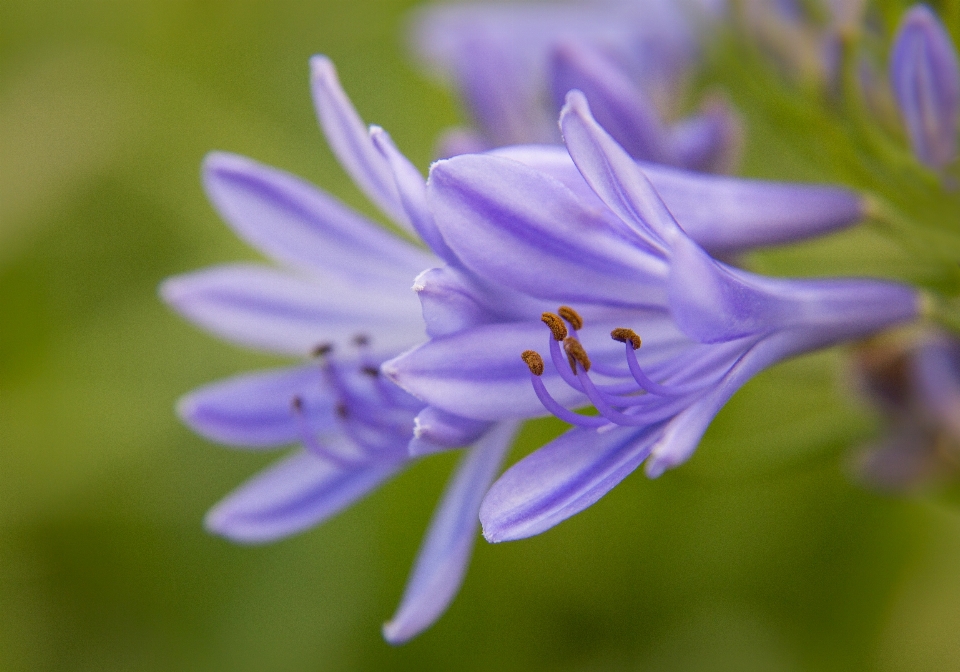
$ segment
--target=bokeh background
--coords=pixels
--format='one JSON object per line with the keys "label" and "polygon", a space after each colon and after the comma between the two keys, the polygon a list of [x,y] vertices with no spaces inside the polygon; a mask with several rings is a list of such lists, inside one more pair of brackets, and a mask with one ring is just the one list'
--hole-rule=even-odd
{"label": "bokeh background", "polygon": [[[439,624],[405,647],[391,648],[380,639],[379,625],[392,614],[427,522],[456,454],[428,459],[318,529],[266,547],[238,547],[203,532],[204,510],[274,456],[223,449],[189,433],[172,414],[176,397],[202,383],[276,361],[218,342],[186,324],[157,301],[156,288],[162,277],[212,263],[254,257],[227,230],[205,200],[198,179],[200,160],[212,148],[236,151],[305,176],[375,217],[325,147],[308,96],[307,57],[328,53],[365,120],[383,125],[420,168],[427,168],[437,131],[463,118],[454,98],[412,66],[402,36],[410,2],[380,0],[243,2],[184,0],[95,1],[3,0],[0,14],[0,670],[704,670],[960,670],[960,510],[949,496],[879,496],[849,477],[849,449],[876,436],[878,420],[855,396],[842,348],[786,363],[753,380],[720,414],[691,463],[653,482],[636,473],[591,509],[537,538],[496,546],[480,543],[461,594]],[[855,171],[821,147],[789,141],[790,106],[746,108],[745,175],[856,182]],[[871,272],[916,279],[925,272],[894,244],[867,229],[757,257],[754,266],[770,272]],[[528,425],[511,459],[516,459],[562,428],[545,420]]]}

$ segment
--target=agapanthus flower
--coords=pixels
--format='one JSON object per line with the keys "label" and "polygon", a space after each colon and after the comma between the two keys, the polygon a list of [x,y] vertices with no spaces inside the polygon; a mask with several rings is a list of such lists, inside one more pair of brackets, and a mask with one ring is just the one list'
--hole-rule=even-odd
{"label": "agapanthus flower", "polygon": [[[427,199],[445,241],[467,268],[535,299],[560,307],[509,322],[479,324],[432,341],[383,365],[384,372],[417,397],[447,411],[485,420],[541,415],[548,411],[576,427],[515,464],[492,486],[480,510],[484,533],[491,542],[536,535],[590,505],[646,460],[647,475],[655,477],[689,458],[715,414],[740,386],[759,371],[785,358],[871,333],[917,317],[920,303],[916,291],[896,283],[863,279],[777,279],[758,276],[715,260],[683,229],[637,163],[591,116],[585,96],[574,90],[560,118],[566,148],[581,177],[565,183],[549,172],[500,155],[455,157],[432,166]],[[570,409],[593,405],[598,415],[582,415]]]}
{"label": "agapanthus flower", "polygon": [[[424,339],[424,326],[410,282],[421,271],[442,262],[440,257],[387,231],[300,178],[235,155],[214,152],[204,161],[203,178],[210,201],[236,233],[277,265],[229,264],[171,278],[160,289],[165,301],[200,327],[238,344],[309,360],[289,368],[247,374],[200,388],[179,401],[178,412],[191,428],[214,441],[241,448],[266,449],[298,443],[302,446],[234,491],[207,513],[207,529],[241,543],[267,543],[319,524],[402,470],[415,456],[471,444],[438,506],[398,610],[383,632],[389,642],[402,642],[424,630],[443,613],[459,589],[477,536],[479,501],[496,474],[514,435],[515,422],[479,422],[429,407],[380,375],[379,364]],[[319,56],[312,59],[312,90],[320,122],[332,149],[358,185],[393,223],[416,236],[419,222],[410,222],[391,169],[341,88],[331,61]],[[441,257],[448,252],[434,232],[419,228],[419,232]]]}
{"label": "agapanthus flower", "polygon": [[857,349],[854,369],[860,386],[883,416],[887,427],[883,437],[873,444],[859,451],[853,466],[859,479],[872,487],[887,491],[902,491],[930,486],[960,475],[960,342],[945,333],[934,330],[880,336]]}
{"label": "agapanthus flower", "polygon": [[960,124],[960,59],[947,31],[930,8],[924,5],[915,5],[904,15],[895,37],[890,60],[890,80],[913,152],[921,162],[940,171],[953,162],[957,155],[958,124]]}
{"label": "agapanthus flower", "polygon": [[683,73],[697,57],[702,30],[723,11],[723,2],[645,0],[641,2],[587,2],[560,4],[478,5],[437,6],[421,12],[416,22],[415,47],[424,59],[453,82],[478,128],[476,133],[459,129],[448,135],[441,151],[445,156],[522,143],[560,142],[555,120],[567,91],[576,88],[587,94],[598,118],[635,158],[700,170],[725,171],[734,162],[739,142],[739,127],[734,113],[720,98],[709,99],[702,113],[671,124],[663,119],[674,116]]}

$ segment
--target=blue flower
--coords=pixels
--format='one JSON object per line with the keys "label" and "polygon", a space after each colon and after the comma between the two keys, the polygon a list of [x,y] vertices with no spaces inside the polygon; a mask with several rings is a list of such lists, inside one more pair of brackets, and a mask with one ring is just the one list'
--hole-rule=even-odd
{"label": "blue flower", "polygon": [[957,53],[948,33],[932,11],[924,5],[915,5],[904,15],[894,40],[890,63],[890,80],[914,154],[923,163],[932,168],[941,170],[953,162],[957,154],[957,137],[960,120],[960,64]]}
{"label": "blue flower", "polygon": [[[234,343],[313,361],[282,369],[243,375],[201,388],[181,399],[177,410],[190,428],[215,441],[242,448],[263,449],[298,443],[302,446],[231,493],[208,513],[205,526],[213,532],[241,543],[263,543],[296,533],[322,522],[402,470],[415,456],[471,444],[439,504],[397,612],[383,630],[389,642],[402,643],[431,625],[445,610],[460,588],[477,534],[479,502],[498,471],[515,432],[515,423],[477,421],[428,407],[380,375],[379,365],[425,338],[419,305],[409,285],[419,271],[453,259],[429,223],[410,218],[395,172],[415,180],[423,191],[423,177],[396,151],[388,163],[342,90],[331,62],[322,56],[311,60],[313,94],[320,122],[333,150],[359,187],[398,226],[424,239],[440,257],[385,230],[299,178],[239,156],[213,152],[205,161],[202,177],[211,202],[236,233],[277,265],[239,264],[220,266],[168,279],[161,287],[162,298],[192,322]],[[377,131],[379,145],[389,144],[389,138]]]}
{"label": "blue flower", "polygon": [[862,388],[886,420],[887,431],[877,442],[859,451],[854,466],[858,479],[875,488],[888,491],[901,491],[934,485],[960,474],[960,342],[941,331],[926,330],[918,333],[892,334],[879,337],[857,349],[856,370]]}
{"label": "blue flower", "polygon": [[521,143],[559,142],[555,120],[567,91],[576,88],[585,92],[602,124],[636,158],[699,170],[722,171],[734,163],[739,145],[739,124],[731,109],[719,99],[709,101],[703,113],[670,125],[663,118],[674,116],[685,71],[698,55],[702,29],[725,10],[725,2],[646,0],[642,2],[586,2],[566,4],[465,5],[433,7],[421,13],[416,21],[415,46],[424,59],[454,82],[478,128],[478,133],[458,129],[446,138],[441,153],[446,156]]}
{"label": "blue flower", "polygon": [[[688,459],[715,414],[752,375],[785,358],[871,333],[916,318],[921,307],[917,292],[905,286],[876,280],[784,280],[754,275],[715,260],[683,229],[640,166],[592,118],[584,95],[573,91],[560,118],[568,152],[582,177],[564,182],[547,172],[501,156],[465,156],[434,164],[428,186],[429,203],[446,243],[467,268],[552,307],[513,321],[480,323],[432,341],[382,365],[385,373],[414,395],[446,411],[486,420],[553,414],[578,426],[514,465],[493,485],[480,510],[485,535],[491,542],[536,535],[593,503],[644,461],[651,477]],[[816,202],[808,187],[779,187],[787,210]],[[600,415],[582,416],[568,409],[592,404]],[[813,210],[828,209],[829,198]]]}

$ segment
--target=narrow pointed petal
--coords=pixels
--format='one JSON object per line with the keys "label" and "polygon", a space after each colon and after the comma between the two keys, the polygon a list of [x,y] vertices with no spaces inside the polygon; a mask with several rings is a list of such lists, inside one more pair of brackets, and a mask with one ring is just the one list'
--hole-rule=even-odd
{"label": "narrow pointed petal", "polygon": [[[435,262],[431,255],[391,234],[345,206],[334,198],[298,177],[237,155],[216,152],[208,155],[204,163],[203,174],[207,194],[221,215],[243,239],[276,261],[309,271],[333,275],[360,284],[408,282],[414,275]],[[368,262],[373,256],[379,261],[376,265]]]}
{"label": "narrow pointed petal", "polygon": [[489,422],[475,420],[452,414],[435,407],[429,406],[418,414],[414,422],[414,436],[409,445],[410,457],[417,457],[469,445],[478,439],[490,426]]}
{"label": "narrow pointed petal", "polygon": [[441,132],[436,144],[434,155],[437,160],[449,158],[462,154],[479,153],[492,149],[491,144],[478,132],[462,127],[453,127]]}
{"label": "narrow pointed petal", "polygon": [[297,533],[319,524],[362,497],[399,471],[407,463],[403,461],[372,462],[354,469],[344,469],[307,452],[297,452],[266,469],[234,491],[210,510],[204,520],[208,530],[238,543],[265,543]]}
{"label": "narrow pointed petal", "polygon": [[[204,386],[181,398],[177,405],[178,414],[191,429],[211,440],[235,446],[252,447],[274,447],[300,441],[304,419],[308,429],[315,433],[332,430],[336,425],[334,414],[335,400],[323,390],[321,373],[315,364],[242,375]],[[303,420],[291,409],[294,397],[302,400]]]}
{"label": "narrow pointed petal", "polygon": [[633,227],[642,238],[659,249],[667,248],[671,240],[683,233],[646,177],[633,160],[594,119],[585,96],[580,91],[571,91],[567,97],[567,102],[560,116],[560,125],[570,156],[583,176],[603,202],[627,224]]}
{"label": "narrow pointed petal", "polygon": [[[793,242],[821,235],[853,225],[863,219],[866,206],[864,198],[856,192],[832,186],[784,183],[711,175],[644,162],[637,162],[686,234],[711,253],[738,253],[753,248]],[[584,204],[606,207],[584,180],[564,148],[544,145],[525,145],[499,149],[493,152],[547,173],[571,189]]]}
{"label": "narrow pointed petal", "polygon": [[510,467],[491,487],[479,508],[484,537],[492,543],[520,539],[539,534],[592,505],[639,466],[646,457],[659,431],[660,424],[645,428],[621,427],[602,432],[588,429],[571,430]]}
{"label": "narrow pointed petal", "polygon": [[848,227],[862,220],[866,209],[865,199],[856,192],[833,186],[783,183],[700,174],[647,163],[639,163],[641,168],[687,235],[711,253],[736,253],[754,248],[794,242],[819,236]]}
{"label": "narrow pointed petal", "polygon": [[[466,155],[433,164],[427,194],[445,240],[466,266],[482,277],[495,278],[499,283],[539,298],[633,306],[655,304],[663,298],[657,291],[667,267],[662,260],[629,243],[630,232],[608,213],[585,207],[570,190],[549,175],[508,159],[486,155]],[[629,286],[645,287],[647,291],[624,292]]]}
{"label": "narrow pointed petal", "polygon": [[[689,170],[710,173],[722,173],[731,172],[736,166],[743,134],[739,119],[730,106],[721,99],[710,101],[703,114],[683,120],[671,129],[669,143],[677,165]],[[684,221],[674,212],[674,214],[682,226]]]}
{"label": "narrow pointed petal", "polygon": [[331,148],[343,167],[361,189],[392,221],[412,232],[412,227],[397,191],[392,172],[387,162],[373,145],[366,126],[348,98],[340,83],[333,62],[326,56],[319,55],[310,58],[312,91],[317,115]]}
{"label": "narrow pointed petal", "polygon": [[[531,386],[529,369],[519,356],[526,349],[543,349],[547,344],[548,333],[540,322],[529,320],[521,323],[484,325],[432,340],[384,363],[381,368],[384,374],[402,388],[431,405],[452,413],[479,420],[493,420],[532,417],[547,414]],[[561,382],[558,375],[543,375],[545,383],[561,402],[583,402],[583,397]]]}
{"label": "narrow pointed petal", "polygon": [[925,5],[916,5],[907,12],[898,30],[891,56],[890,75],[892,85],[914,153],[920,161],[934,168],[942,169],[957,157],[957,138],[960,115],[960,61],[949,35],[934,13]]}
{"label": "narrow pointed petal", "polygon": [[931,414],[958,439],[960,439],[960,344],[940,335],[930,339],[918,349],[913,369],[914,384]]}
{"label": "narrow pointed petal", "polygon": [[393,174],[400,200],[411,223],[421,238],[436,254],[449,263],[456,263],[456,258],[445,243],[436,225],[427,204],[425,179],[407,158],[397,149],[389,135],[380,127],[373,126],[370,130],[370,137],[376,148],[387,162]]}
{"label": "narrow pointed petal", "polygon": [[656,109],[623,69],[597,49],[582,43],[568,41],[555,48],[551,61],[553,94],[557,109],[562,107],[568,92],[575,89],[582,91],[590,103],[597,120],[621,145],[632,157],[659,163],[674,163],[676,158],[670,151],[667,132],[661,123]]}
{"label": "narrow pointed petal", "polygon": [[516,433],[516,423],[500,423],[492,428],[465,456],[437,509],[407,585],[400,605],[391,620],[382,627],[385,640],[393,644],[405,642],[429,627],[445,612],[460,588],[473,550],[479,525],[478,512],[482,498],[497,474]]}
{"label": "narrow pointed petal", "polygon": [[365,290],[344,284],[317,283],[263,266],[239,264],[212,268],[167,279],[160,288],[165,301],[188,319],[217,335],[242,345],[285,354],[308,356],[318,344],[329,342],[345,343],[361,332],[372,337],[371,346],[378,353],[391,354],[423,339],[423,328],[417,313],[416,299],[412,292],[375,287]]}

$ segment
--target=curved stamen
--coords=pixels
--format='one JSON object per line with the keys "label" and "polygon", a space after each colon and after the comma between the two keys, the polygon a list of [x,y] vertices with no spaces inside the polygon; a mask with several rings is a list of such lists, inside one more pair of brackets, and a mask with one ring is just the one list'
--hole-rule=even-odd
{"label": "curved stamen", "polygon": [[566,321],[571,326],[574,331],[579,331],[583,326],[584,322],[581,316],[572,308],[566,305],[558,307],[558,315]]}
{"label": "curved stamen", "polygon": [[291,402],[291,407],[297,419],[302,442],[308,451],[330,461],[342,469],[346,470],[358,468],[367,462],[366,460],[356,460],[344,457],[334,452],[320,442],[310,429],[307,422],[304,409],[304,402],[301,396],[295,396]]}
{"label": "curved stamen", "polygon": [[553,313],[545,312],[541,316],[541,321],[548,326],[554,339],[559,342],[564,340],[567,336],[567,329],[562,319]]}
{"label": "curved stamen", "polygon": [[585,393],[601,415],[609,421],[619,425],[628,426],[644,426],[662,419],[662,413],[632,414],[626,414],[617,410],[610,405],[602,392],[598,390],[585,371],[581,369],[576,373],[583,386]]}
{"label": "curved stamen", "polygon": [[639,386],[644,390],[652,394],[660,396],[674,396],[703,388],[702,383],[694,386],[671,386],[659,384],[648,377],[640,366],[635,351],[641,347],[641,339],[633,330],[626,328],[615,328],[611,333],[611,339],[625,344],[625,354],[630,373]]}
{"label": "curved stamen", "polygon": [[521,356],[530,369],[532,385],[538,398],[546,409],[555,416],[564,421],[577,426],[588,428],[597,428],[609,425],[608,421],[596,416],[584,416],[571,411],[560,404],[549,393],[540,377],[544,371],[543,360],[537,352],[528,350],[523,352]]}

